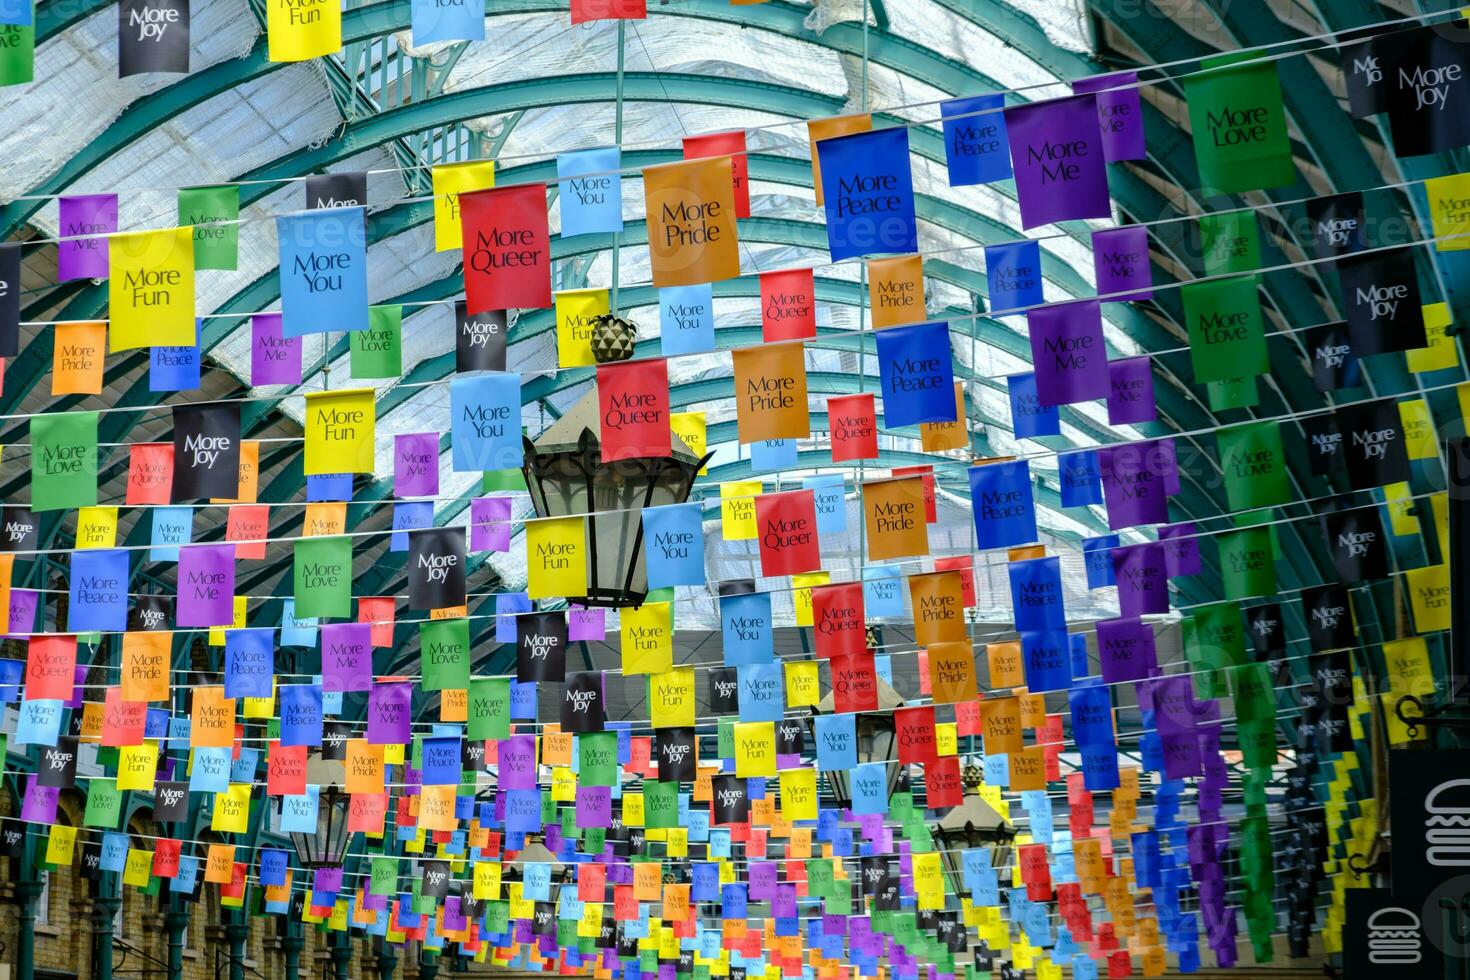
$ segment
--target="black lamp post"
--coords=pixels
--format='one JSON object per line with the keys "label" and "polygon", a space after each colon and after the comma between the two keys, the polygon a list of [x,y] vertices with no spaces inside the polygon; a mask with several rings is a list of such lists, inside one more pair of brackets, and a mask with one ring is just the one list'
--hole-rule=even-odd
{"label": "black lamp post", "polygon": [[[568,600],[587,606],[625,607],[641,605],[648,593],[641,515],[642,508],[687,502],[696,476],[713,454],[696,457],[675,437],[672,456],[604,461],[601,454],[598,394],[594,387],[566,414],[533,441],[526,438],[523,471],[534,510],[542,518],[585,516],[589,553],[587,594]],[[595,347],[594,352],[609,360],[607,348]]]}
{"label": "black lamp post", "polygon": [[[883,678],[876,678],[878,711],[874,713],[858,712],[855,722],[857,740],[856,751],[858,763],[887,762],[887,795],[891,798],[907,774],[906,767],[897,763],[897,742],[893,710],[906,704],[904,700]],[[835,800],[839,806],[849,807],[852,801],[850,772],[834,769],[825,774]],[[812,710],[814,715],[835,713],[835,696],[830,691]]]}
{"label": "black lamp post", "polygon": [[306,869],[313,870],[342,866],[352,837],[348,829],[350,796],[342,790],[344,764],[315,756],[308,760],[308,778],[320,786],[317,826],[314,832],[290,832],[299,863]]}
{"label": "black lamp post", "polygon": [[938,822],[935,835],[940,842],[943,867],[948,876],[951,891],[962,895],[964,876],[963,850],[992,845],[991,863],[994,868],[1009,867],[1011,845],[1016,835],[1016,828],[977,794],[982,781],[982,772],[978,766],[969,763],[962,771],[965,795],[962,804],[952,808]]}

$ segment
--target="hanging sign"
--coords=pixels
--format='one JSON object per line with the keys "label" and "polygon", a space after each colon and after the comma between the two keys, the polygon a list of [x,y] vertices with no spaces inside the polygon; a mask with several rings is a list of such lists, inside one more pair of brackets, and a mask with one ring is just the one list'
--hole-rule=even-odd
{"label": "hanging sign", "polygon": [[1269,368],[1256,275],[1247,275],[1188,284],[1181,289],[1190,345],[1191,359],[1196,379],[1202,381],[1216,381],[1267,373]]}
{"label": "hanging sign", "polygon": [[953,393],[954,380],[948,323],[933,322],[887,329],[875,335],[884,403],[885,426],[892,428],[923,422],[955,422],[957,417]]}
{"label": "hanging sign", "polygon": [[617,147],[605,147],[562,153],[557,156],[557,173],[560,181],[558,198],[561,216],[561,234],[564,238],[584,234],[621,232],[623,228],[621,181],[621,150]]}
{"label": "hanging sign", "polygon": [[1034,102],[1005,110],[1005,121],[1014,169],[1023,230],[1064,220],[1111,217],[1105,156],[1097,116],[1097,97],[1089,94],[1060,99]]}
{"label": "hanging sign", "polygon": [[460,197],[462,193],[492,188],[495,182],[495,166],[493,161],[468,161],[434,166],[431,175],[434,210],[435,250],[440,252],[463,248],[463,224]]}
{"label": "hanging sign", "polygon": [[669,287],[659,290],[660,340],[662,353],[666,356],[690,353],[701,353],[713,350],[716,343],[712,287],[709,283],[697,285]]}
{"label": "hanging sign", "polygon": [[862,486],[862,496],[869,562],[927,555],[930,551],[925,516],[923,479],[918,476],[866,482]]}
{"label": "hanging sign", "polygon": [[1353,353],[1359,357],[1388,352],[1420,349],[1428,345],[1414,256],[1415,246],[1343,257],[1336,262]]}
{"label": "hanging sign", "polygon": [[1147,154],[1138,76],[1137,72],[1120,72],[1077,79],[1072,82],[1073,92],[1077,94],[1096,93],[1099,126],[1105,158],[1110,162],[1145,159]]}
{"label": "hanging sign", "polygon": [[466,536],[464,527],[435,527],[409,531],[408,579],[410,608],[424,610],[454,608],[465,604],[465,576]]}
{"label": "hanging sign", "polygon": [[471,313],[518,308],[540,309],[552,307],[550,239],[544,186],[539,183],[461,192],[458,197],[461,219],[467,311]]}
{"label": "hanging sign", "polygon": [[297,62],[334,53],[342,49],[342,10],[337,0],[267,0],[266,8],[267,18],[268,60],[272,62]]}
{"label": "hanging sign", "polygon": [[59,199],[58,243],[56,255],[58,283],[84,278],[103,279],[109,275],[109,236],[118,230],[118,199],[113,193],[96,195],[64,196]]}
{"label": "hanging sign", "polygon": [[669,386],[667,362],[661,358],[648,360],[630,360],[598,365],[597,372],[601,451],[603,461],[609,461],[647,457],[666,457],[672,455],[672,437],[669,419]]}
{"label": "hanging sign", "polygon": [[521,424],[521,376],[517,373],[484,373],[457,376],[450,380],[450,403],[453,470],[460,472],[495,471],[520,468],[525,457]]}
{"label": "hanging sign", "polygon": [[734,349],[732,353],[738,436],[741,443],[788,438],[808,438],[810,431],[804,347],[799,341]]}
{"label": "hanging sign", "polygon": [[921,322],[927,317],[921,255],[914,254],[871,260],[867,263],[869,279],[869,297],[874,330]]}
{"label": "hanging sign", "polygon": [[736,218],[751,218],[746,133],[742,130],[727,132],[684,137],[682,143],[685,160],[713,157],[729,156],[731,160],[732,187]]}
{"label": "hanging sign", "polygon": [[1153,382],[1152,360],[1147,354],[1134,357],[1116,359],[1108,362],[1109,386],[1107,401],[1109,423],[1113,425],[1139,424],[1157,421],[1157,411]]}
{"label": "hanging sign", "polygon": [[374,389],[351,389],[306,394],[305,427],[306,444],[304,470],[308,476],[328,474],[372,473],[374,468],[375,420]]}
{"label": "hanging sign", "polygon": [[950,186],[966,186],[1008,179],[1013,176],[1003,109],[1005,100],[1003,92],[946,100],[940,104]]}
{"label": "hanging sign", "polygon": [[[360,331],[368,327],[365,207],[319,210],[281,216],[276,219],[279,247],[278,272],[280,281],[283,334],[288,337],[331,331]],[[305,0],[310,3],[326,4],[328,0]]]}
{"label": "hanging sign", "polygon": [[816,336],[815,290],[813,272],[807,268],[761,273],[760,278],[763,341],[768,342],[808,339]]}
{"label": "hanging sign", "polygon": [[172,489],[173,502],[212,498],[237,499],[240,488],[240,419],[241,407],[239,403],[218,403],[205,405],[180,405],[173,408],[173,466]]}
{"label": "hanging sign", "polygon": [[731,160],[727,155],[649,167],[644,170],[645,207],[653,284],[657,287],[715,282],[740,276],[740,267]]}
{"label": "hanging sign", "polygon": [[108,243],[110,331],[111,352],[155,346],[192,346],[196,341],[193,229],[178,228],[113,235]]}
{"label": "hanging sign", "polygon": [[917,253],[917,231],[907,126],[898,126],[828,138],[816,143],[823,183],[823,198],[831,259],[834,263],[851,257],[881,253]]}
{"label": "hanging sign", "polygon": [[1149,257],[1149,242],[1147,226],[1132,225],[1123,227],[1097,230],[1092,235],[1096,291],[1101,300],[1112,302],[1133,302],[1152,299],[1152,273]]}
{"label": "hanging sign", "polygon": [[1073,302],[1053,304],[1029,310],[1027,318],[1038,397],[1042,405],[1049,406],[1105,398],[1110,396],[1109,371],[1101,369],[1106,365],[1106,352],[1103,339],[1101,311],[1098,300],[1081,300]]}
{"label": "hanging sign", "polygon": [[813,492],[808,489],[758,495],[755,500],[756,518],[762,574],[769,576],[792,575],[816,570],[821,566]]}
{"label": "hanging sign", "polygon": [[1183,80],[1196,156],[1203,186],[1211,193],[1237,193],[1282,187],[1296,180],[1276,60],[1268,59],[1251,60],[1250,53],[1238,53],[1204,60],[1204,70],[1187,76]]}
{"label": "hanging sign", "polygon": [[1057,405],[1043,405],[1039,397],[1034,371],[1008,376],[1007,381],[1013,432],[1016,438],[1033,438],[1060,434],[1060,414]]}

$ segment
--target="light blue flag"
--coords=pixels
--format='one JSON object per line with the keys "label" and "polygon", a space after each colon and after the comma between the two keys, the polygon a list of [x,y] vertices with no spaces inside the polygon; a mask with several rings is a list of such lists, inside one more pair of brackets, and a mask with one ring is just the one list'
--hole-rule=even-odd
{"label": "light blue flag", "polygon": [[681,585],[701,585],[706,582],[702,503],[693,502],[644,508],[642,512],[644,546],[646,553],[647,583],[650,590]]}
{"label": "light blue flag", "polygon": [[741,722],[780,721],[784,714],[784,685],[782,664],[776,663],[758,663],[737,667],[739,716]]}
{"label": "light blue flag", "polygon": [[804,478],[802,487],[813,491],[817,528],[819,535],[845,532],[848,526],[844,479],[840,474],[824,474]]}
{"label": "light blue flag", "polygon": [[485,372],[454,377],[450,383],[452,466],[456,472],[479,472],[521,468],[523,460],[521,417],[521,374],[512,372]]}
{"label": "light blue flag", "polygon": [[892,666],[892,659],[890,655],[881,655],[874,658],[874,662],[875,674],[886,682],[892,685],[894,681]]}
{"label": "light blue flag", "polygon": [[752,472],[759,473],[783,471],[793,469],[797,466],[797,444],[795,439],[779,439],[777,440],[761,440],[750,444],[750,457]]}
{"label": "light blue flag", "polygon": [[394,504],[392,519],[392,532],[390,536],[390,552],[408,552],[408,531],[423,529],[433,526],[434,510],[434,500],[425,501],[401,501]]}
{"label": "light blue flag", "polygon": [[869,619],[889,617],[903,617],[905,612],[903,582],[899,568],[887,566],[867,566],[862,569],[865,614]]}
{"label": "light blue flag", "polygon": [[64,702],[59,700],[39,699],[23,701],[20,706],[16,732],[12,739],[15,745],[32,745],[55,746],[59,735],[62,711]]}
{"label": "light blue flag", "polygon": [[869,762],[854,767],[851,771],[849,782],[851,787],[852,803],[853,814],[880,814],[888,812],[888,797],[887,790],[888,764],[884,762]]}
{"label": "light blue flag", "polygon": [[984,756],[983,777],[985,784],[1005,788],[1009,786],[1009,764],[1008,755],[1004,753],[992,753]]}
{"label": "light blue flag", "polygon": [[992,868],[992,860],[990,848],[979,847],[965,850],[961,852],[964,885],[972,892],[976,890],[983,876],[983,872]]}
{"label": "light blue flag", "polygon": [[191,856],[180,856],[177,876],[169,881],[169,888],[170,892],[187,893],[192,893],[197,878],[199,863],[199,858]]}
{"label": "light blue flag", "polygon": [[551,868],[549,863],[524,863],[523,868],[523,883],[522,894],[525,899],[537,901],[550,901],[550,886]]}
{"label": "light blue flag", "polygon": [[283,336],[288,338],[329,331],[362,331],[369,326],[366,250],[365,207],[349,207],[308,211],[278,216],[279,270]]}
{"label": "light blue flag", "polygon": [[562,238],[591,233],[610,233],[623,231],[621,183],[621,157],[619,147],[609,147],[563,153],[557,156],[557,170],[560,181],[558,198],[561,210],[561,234]]}
{"label": "light blue flag", "polygon": [[260,750],[251,748],[240,748],[238,756],[231,758],[229,778],[232,783],[253,782],[258,767],[260,756]]}
{"label": "light blue flag", "polygon": [[710,284],[665,287],[659,290],[659,300],[662,352],[665,356],[706,352],[715,349],[715,340],[712,288]]}
{"label": "light blue flag", "polygon": [[126,834],[109,831],[104,833],[101,846],[100,865],[101,870],[116,872],[124,871],[129,844],[129,838]]}
{"label": "light blue flag", "polygon": [[771,599],[770,593],[756,593],[724,595],[720,599],[724,655],[724,661],[727,666],[738,666],[770,663],[774,658]]}
{"label": "light blue flag", "polygon": [[835,714],[816,715],[815,734],[818,769],[828,771],[853,769],[857,764],[855,715],[850,713]]}
{"label": "light blue flag", "polygon": [[306,793],[298,795],[286,795],[281,798],[280,829],[281,833],[315,833],[317,826],[319,803],[319,785],[307,784]]}
{"label": "light blue flag", "polygon": [[152,533],[150,541],[149,561],[179,561],[179,546],[190,543],[192,539],[193,507],[157,507],[152,510]]}
{"label": "light blue flag", "polygon": [[440,41],[483,41],[485,37],[485,0],[411,0],[411,24],[414,47]]}
{"label": "light blue flag", "polygon": [[318,642],[317,635],[318,620],[314,617],[304,618],[295,617],[295,597],[285,597],[283,601],[280,636],[279,641],[281,646],[316,648]]}
{"label": "light blue flag", "polygon": [[227,748],[200,747],[192,750],[193,762],[189,780],[189,792],[223,792],[228,790],[229,784],[231,750]]}

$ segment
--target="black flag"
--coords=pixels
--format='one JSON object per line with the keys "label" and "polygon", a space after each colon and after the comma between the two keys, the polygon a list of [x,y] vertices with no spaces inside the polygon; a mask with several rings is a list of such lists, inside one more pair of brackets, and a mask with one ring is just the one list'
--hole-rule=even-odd
{"label": "black flag", "polygon": [[1326,514],[1322,518],[1324,535],[1340,581],[1349,582],[1388,577],[1388,550],[1380,516],[1376,507],[1356,509]]}
{"label": "black flag", "polygon": [[19,351],[19,333],[21,276],[21,249],[18,243],[0,244],[0,357],[14,357]]}
{"label": "black flag", "polygon": [[408,576],[410,608],[420,610],[444,609],[464,605],[466,598],[465,569],[466,542],[464,527],[435,527],[409,531],[409,563]]}
{"label": "black flag", "polygon": [[1345,405],[1337,409],[1337,423],[1342,436],[1342,450],[1350,483],[1356,489],[1366,489],[1408,481],[1410,470],[1398,404],[1393,399],[1381,399],[1373,402]]}
{"label": "black flag", "polygon": [[1342,297],[1353,353],[1359,357],[1382,353],[1420,349],[1428,345],[1412,246],[1395,249],[1344,257],[1337,262]]}
{"label": "black flag", "polygon": [[719,826],[746,822],[749,818],[750,805],[745,778],[733,775],[718,775],[712,779],[713,809],[714,823]]}
{"label": "black flag", "polygon": [[1329,391],[1361,385],[1361,371],[1359,362],[1354,352],[1346,320],[1314,327],[1305,332],[1305,342],[1311,362],[1314,383],[1319,391]]}
{"label": "black flag", "polygon": [[0,553],[9,552],[28,552],[38,550],[38,524],[30,508],[23,505],[6,505],[0,511]]}
{"label": "black flag", "polygon": [[1395,156],[1402,157],[1449,151],[1470,144],[1470,33],[1447,22],[1380,36],[1373,47],[1383,62],[1382,69],[1387,90],[1387,107]]}
{"label": "black flag", "polygon": [[174,446],[172,500],[178,502],[211,498],[237,498],[239,491],[239,472],[241,425],[241,406],[238,402],[190,406],[176,406],[173,410]]}
{"label": "black flag", "polygon": [[1358,251],[1366,247],[1365,220],[1363,197],[1359,191],[1343,194],[1316,198],[1307,202],[1306,210],[1310,224],[1309,235],[1315,254],[1320,258],[1329,258]]}
{"label": "black flag", "polygon": [[142,73],[190,73],[190,12],[188,0],[120,0],[118,8],[118,72],[120,79]]}
{"label": "black flag", "polygon": [[1325,476],[1345,472],[1345,454],[1343,450],[1343,440],[1336,416],[1331,414],[1302,417],[1301,422],[1307,439],[1308,461],[1312,473]]}
{"label": "black flag", "polygon": [[1322,652],[1348,648],[1356,645],[1356,634],[1348,592],[1342,585],[1328,585],[1302,591],[1302,599],[1311,645],[1314,651]]}
{"label": "black flag", "polygon": [[565,654],[568,641],[568,627],[565,613],[560,611],[522,613],[516,616],[517,648],[517,679],[519,683],[542,681],[562,682],[566,679]]}
{"label": "black flag", "polygon": [[471,315],[467,311],[467,304],[463,300],[455,302],[456,342],[456,372],[485,371],[505,371],[507,362],[508,318],[505,310],[487,311]]}
{"label": "black flag", "polygon": [[367,173],[360,171],[343,172],[311,175],[305,181],[306,206],[308,210],[363,206],[367,206]]}
{"label": "black flag", "polygon": [[658,766],[659,780],[665,782],[691,782],[697,777],[697,755],[694,729],[685,727],[658,728],[654,740]]}
{"label": "black flag", "polygon": [[604,730],[603,677],[601,671],[585,671],[566,674],[564,695],[561,712],[561,724],[564,731],[577,734],[600,732]]}
{"label": "black flag", "polygon": [[708,697],[711,715],[735,714],[738,710],[738,672],[736,667],[718,667],[710,669],[708,677]]}

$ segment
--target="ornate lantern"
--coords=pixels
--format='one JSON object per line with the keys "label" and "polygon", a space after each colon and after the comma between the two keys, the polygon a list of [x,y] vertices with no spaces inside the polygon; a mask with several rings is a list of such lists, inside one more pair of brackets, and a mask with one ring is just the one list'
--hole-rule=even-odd
{"label": "ornate lantern", "polygon": [[308,761],[308,781],[321,787],[315,833],[294,832],[290,834],[299,862],[304,868],[312,870],[342,866],[353,835],[348,829],[350,797],[343,789],[345,770],[344,763],[313,756]]}

